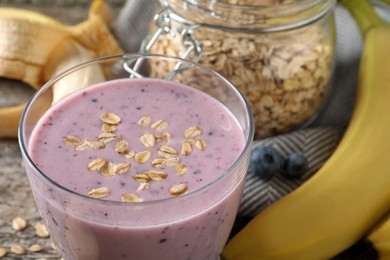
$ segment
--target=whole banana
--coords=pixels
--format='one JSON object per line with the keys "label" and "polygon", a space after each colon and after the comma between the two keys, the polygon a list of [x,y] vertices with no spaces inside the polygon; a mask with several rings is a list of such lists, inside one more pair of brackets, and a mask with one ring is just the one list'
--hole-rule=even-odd
{"label": "whole banana", "polygon": [[363,237],[386,213],[390,208],[390,118],[388,114],[390,107],[390,27],[378,18],[367,0],[343,0],[342,2],[355,17],[364,35],[364,44],[360,67],[358,91],[354,113],[349,126],[335,152],[315,175],[297,189],[260,213],[248,224],[228,243],[223,252],[224,259],[231,260],[286,259],[295,260],[329,259],[347,248]]}
{"label": "whole banana", "polygon": [[[9,8],[0,8],[0,77],[8,78],[23,81],[35,89],[38,89],[54,75],[64,69],[100,56],[119,54],[123,52],[110,30],[109,26],[111,21],[109,9],[103,0],[94,0],[90,8],[89,16],[87,20],[75,26],[66,26],[51,18],[41,14],[23,9]],[[0,137],[16,137],[19,120],[25,104],[12,107],[0,108]],[[105,69],[91,72],[80,76],[79,80],[88,83],[93,82],[93,78],[104,77]],[[64,88],[57,87],[54,95],[57,99],[64,94]],[[80,87],[79,83],[74,85]]]}
{"label": "whole banana", "polygon": [[382,260],[390,259],[390,213],[388,213],[369,233],[365,238],[365,241],[370,243],[371,245],[378,255],[378,259],[384,259]]}

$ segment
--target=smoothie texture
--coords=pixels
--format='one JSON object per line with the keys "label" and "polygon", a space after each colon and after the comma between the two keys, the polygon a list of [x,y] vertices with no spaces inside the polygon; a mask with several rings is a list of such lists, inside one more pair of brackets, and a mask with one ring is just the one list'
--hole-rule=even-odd
{"label": "smoothie texture", "polygon": [[[242,191],[243,175],[218,186],[214,182],[225,174],[237,160],[245,147],[245,140],[240,125],[232,114],[220,102],[198,90],[168,81],[149,79],[120,79],[94,85],[73,94],[52,106],[43,116],[33,130],[29,143],[29,153],[33,162],[43,175],[64,192],[56,194],[52,188],[40,187],[34,195],[51,234],[65,259],[216,259],[223,247],[234,220]],[[236,171],[246,170],[239,166]]]}

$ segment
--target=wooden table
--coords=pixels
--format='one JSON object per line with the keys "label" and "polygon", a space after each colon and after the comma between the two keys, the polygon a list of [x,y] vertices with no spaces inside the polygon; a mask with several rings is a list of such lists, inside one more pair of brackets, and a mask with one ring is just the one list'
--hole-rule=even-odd
{"label": "wooden table", "polygon": [[[50,238],[44,238],[40,237],[35,234],[35,224],[42,222],[36,207],[22,163],[20,150],[18,146],[18,142],[16,138],[0,139],[0,248],[5,248],[8,252],[6,259],[37,259],[41,258],[50,259],[59,259],[61,258],[55,249],[51,247],[51,242]],[[50,16],[54,17],[64,23],[69,24],[76,24],[86,19],[87,17],[89,5],[91,1],[87,0],[10,0],[0,0],[0,7],[12,7],[23,8],[43,13]],[[33,94],[32,90],[19,82],[4,79],[0,79],[0,107],[17,104],[27,100]],[[25,230],[21,231],[16,231],[12,226],[12,220],[16,217],[21,217],[27,221],[27,226]],[[106,0],[106,2],[111,8],[114,17],[122,7],[125,0]],[[15,244],[22,246],[27,252],[23,255],[19,255],[9,252],[10,247]],[[43,246],[44,250],[40,252],[30,252],[27,248],[33,244],[38,244]]]}

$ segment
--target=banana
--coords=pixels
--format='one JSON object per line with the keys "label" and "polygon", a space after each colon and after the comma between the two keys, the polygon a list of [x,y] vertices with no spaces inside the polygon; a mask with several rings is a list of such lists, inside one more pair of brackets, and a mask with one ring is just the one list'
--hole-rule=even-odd
{"label": "banana", "polygon": [[61,42],[66,40],[70,36],[65,27],[60,25],[46,17],[24,10],[9,8],[4,8],[0,10],[0,65],[0,76],[23,81],[30,85],[36,89],[43,83],[41,77],[42,67],[45,63],[54,47]]}
{"label": "banana", "polygon": [[[108,7],[103,0],[94,0],[91,5],[87,20],[74,26],[67,26],[45,15],[23,9],[11,8],[0,8],[0,77],[21,80],[37,90],[54,75],[64,69],[97,57],[123,53],[123,51],[110,31],[111,15]],[[19,119],[24,109],[25,104],[12,107],[0,108],[0,137],[16,137]],[[79,81],[85,80],[85,83],[93,83],[92,77],[99,78],[110,76],[108,68],[95,68],[89,71],[84,71],[84,75],[79,75]],[[53,103],[71,90],[66,88],[56,87]]]}
{"label": "banana", "polygon": [[369,233],[365,238],[366,242],[369,242],[377,253],[379,257],[379,259],[390,259],[390,213],[388,213]]}
{"label": "banana", "polygon": [[[48,61],[46,65],[44,77],[47,80],[51,79],[53,76],[66,69],[74,66],[92,58],[92,54],[80,44],[71,40],[62,43],[57,47],[62,51],[56,51]],[[53,96],[52,105],[67,95],[77,90],[96,83],[104,81],[105,77],[103,69],[97,65],[91,65],[70,74],[66,77],[66,80],[58,80],[53,87]]]}
{"label": "banana", "polygon": [[16,135],[17,127],[19,123],[19,119],[26,105],[25,103],[19,105],[11,107],[5,108],[0,108],[0,137],[15,137]]}
{"label": "banana", "polygon": [[104,56],[121,53],[122,52],[108,25],[111,23],[111,18],[108,7],[104,3],[102,0],[95,0],[92,4],[90,10],[88,20],[68,29],[74,40],[75,40],[87,49],[93,52],[95,57],[99,57]]}
{"label": "banana", "polygon": [[390,27],[377,17],[367,0],[343,0],[342,2],[356,18],[364,36],[364,46],[361,60],[355,109],[349,125],[334,153],[314,176],[288,195],[261,212],[230,240],[224,249],[222,255],[227,260],[287,259],[291,260],[320,259],[329,259],[351,246],[365,235],[386,213],[390,207],[390,172],[388,155],[390,151],[390,118],[387,114],[390,109],[390,57]]}

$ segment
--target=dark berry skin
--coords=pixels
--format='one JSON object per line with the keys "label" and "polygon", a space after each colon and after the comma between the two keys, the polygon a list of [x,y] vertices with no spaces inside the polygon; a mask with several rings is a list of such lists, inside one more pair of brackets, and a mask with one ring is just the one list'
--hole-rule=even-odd
{"label": "dark berry skin", "polygon": [[250,168],[252,172],[262,179],[267,180],[271,179],[275,175],[283,171],[283,167],[285,163],[283,156],[275,149],[270,146],[259,145],[253,150],[251,156],[250,164]]}
{"label": "dark berry skin", "polygon": [[296,178],[300,177],[306,172],[307,168],[307,159],[303,153],[293,153],[288,156],[286,160],[285,167],[285,169],[282,174],[286,177],[289,178]]}

